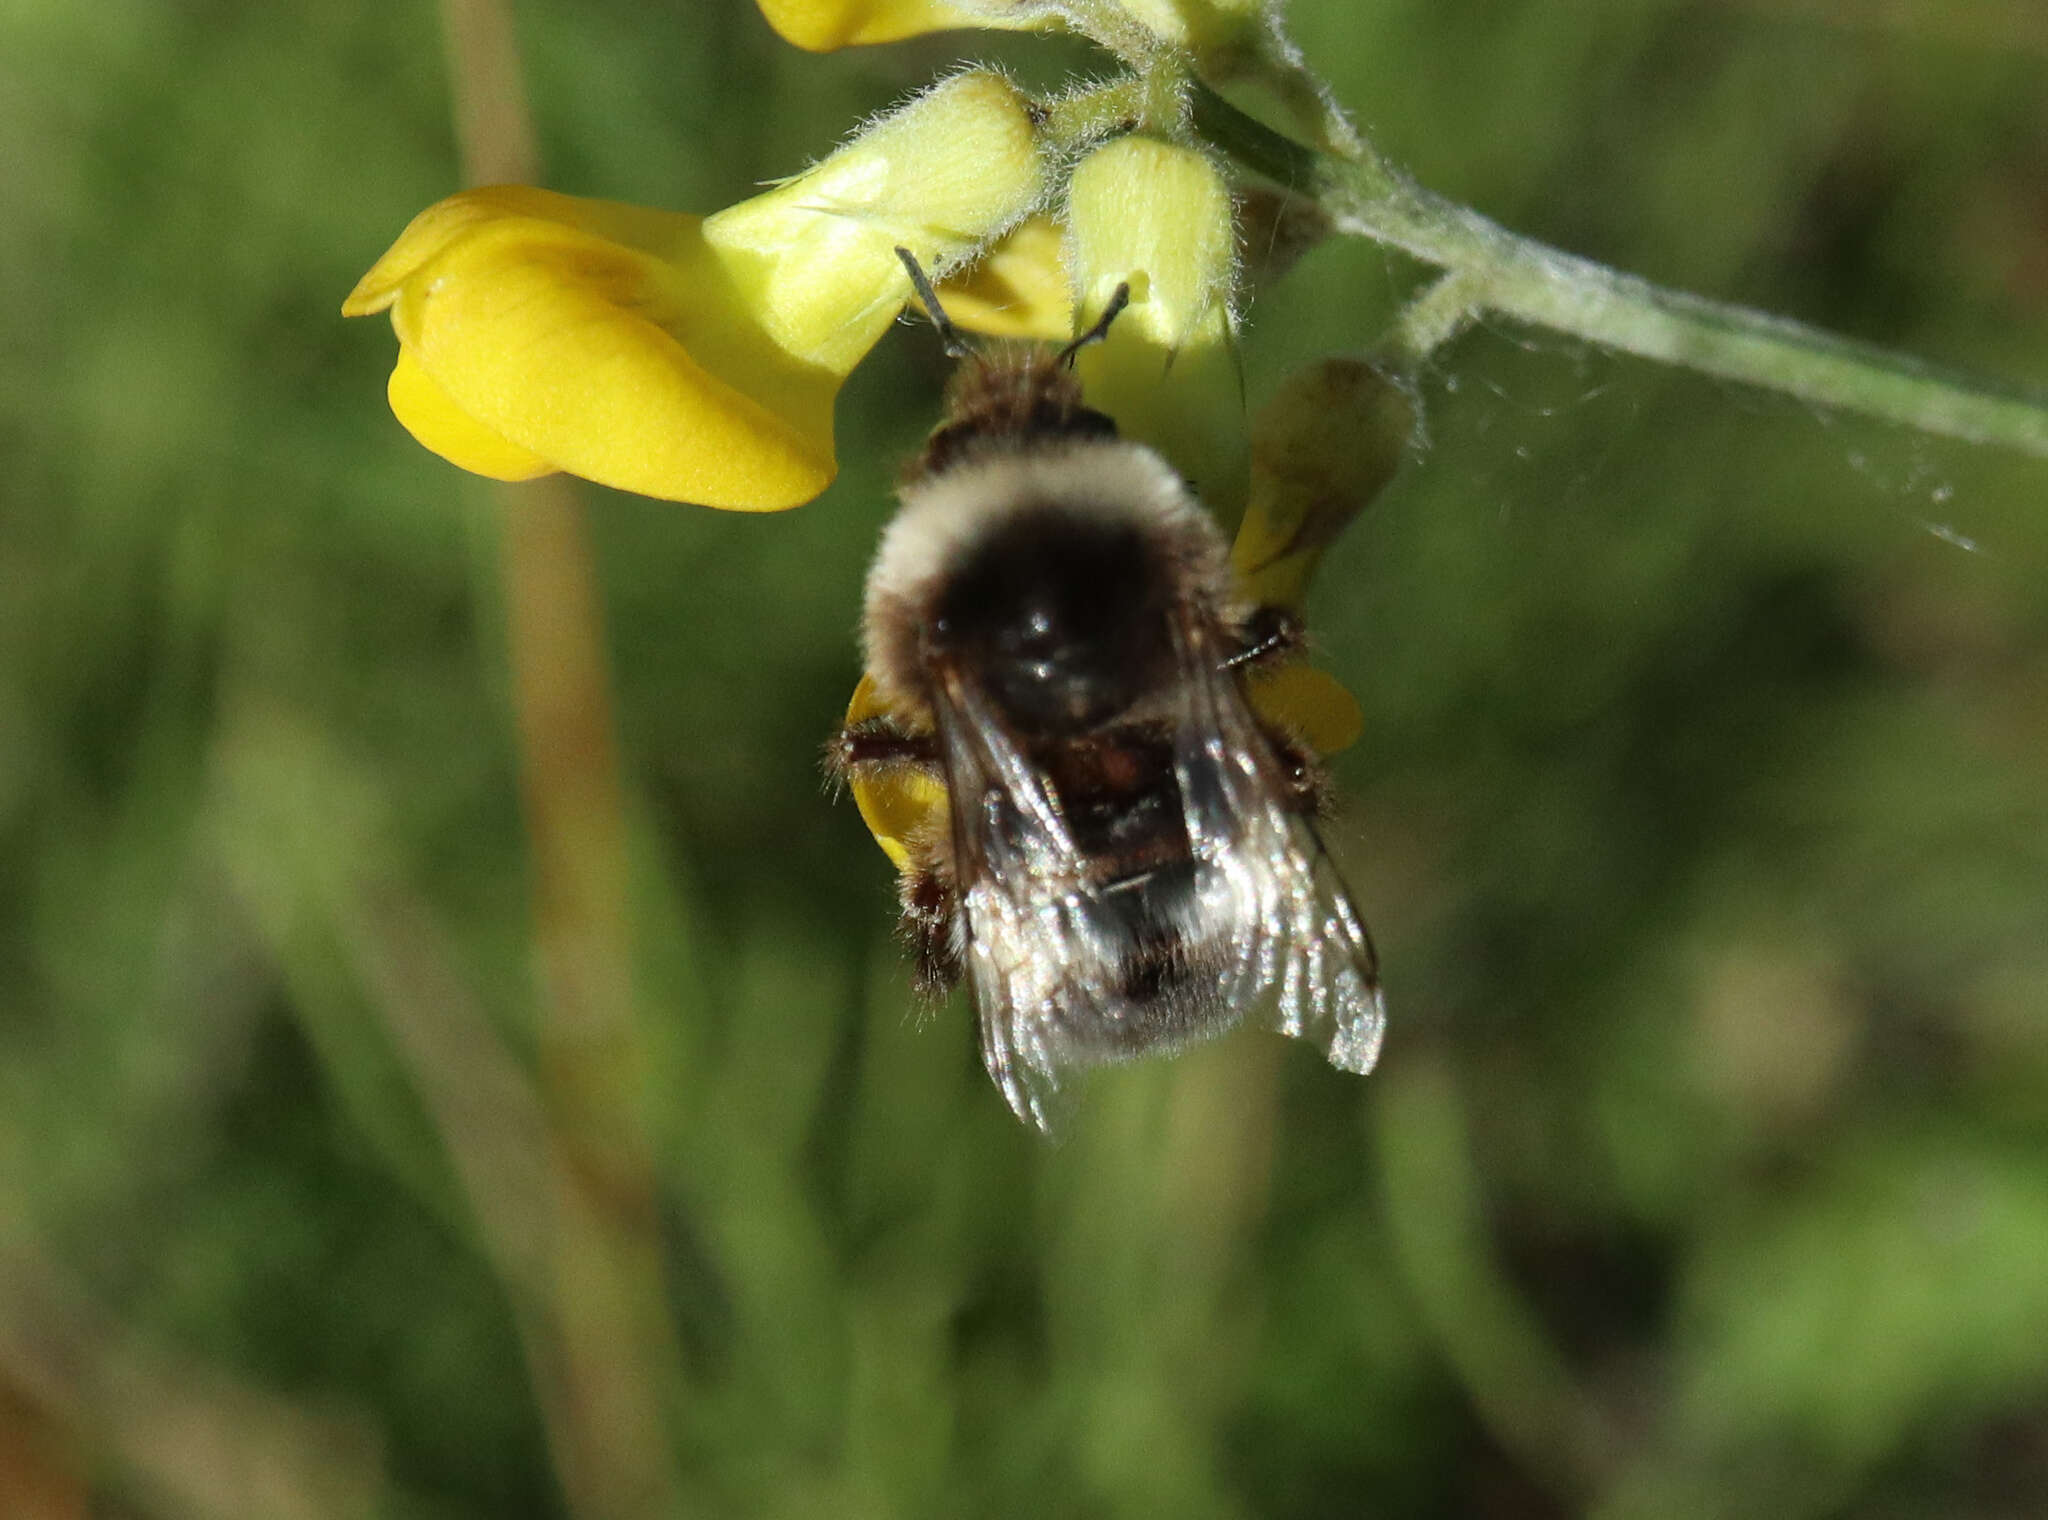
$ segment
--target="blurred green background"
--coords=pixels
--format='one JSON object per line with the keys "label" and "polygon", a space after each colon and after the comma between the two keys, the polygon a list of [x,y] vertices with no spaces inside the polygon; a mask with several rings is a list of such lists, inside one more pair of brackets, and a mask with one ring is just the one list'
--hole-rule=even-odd
{"label": "blurred green background", "polygon": [[[14,1517],[955,1516],[2034,1516],[2048,1504],[2048,464],[1868,424],[1522,331],[1482,328],[1443,355],[1427,386],[1429,445],[1327,563],[1314,608],[1323,661],[1359,694],[1369,731],[1336,765],[1346,806],[1331,835],[1385,954],[1393,1025],[1379,1073],[1357,1081],[1264,1033],[1099,1078],[1068,1143],[1048,1148],[1013,1122],[979,1068],[965,1003],[919,1020],[892,940],[889,869],[815,763],[858,672],[851,630],[894,465],[930,425],[944,365],[925,330],[890,337],[845,394],[839,484],[807,509],[754,519],[588,491],[631,873],[590,1029],[554,996],[579,953],[539,932],[506,649],[502,498],[414,446],[383,407],[389,329],[338,318],[340,298],[413,213],[460,183],[437,15],[429,4],[15,0],[0,11],[0,1369],[0,1515]],[[1988,374],[2039,382],[2048,361],[2048,26],[2031,0],[1296,0],[1295,34],[1378,142],[1431,186],[1571,250]],[[572,192],[708,211],[797,166],[966,51],[1044,82],[1089,59],[1074,46],[953,36],[821,58],[783,46],[741,0],[523,0],[516,12],[547,183]],[[1355,244],[1321,248],[1249,313],[1244,361],[1255,402],[1293,362],[1371,338],[1422,271]]]}

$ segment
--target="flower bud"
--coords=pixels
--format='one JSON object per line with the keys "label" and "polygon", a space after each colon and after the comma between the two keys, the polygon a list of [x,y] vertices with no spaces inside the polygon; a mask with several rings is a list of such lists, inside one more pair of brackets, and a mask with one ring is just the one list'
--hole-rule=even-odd
{"label": "flower bud", "polygon": [[344,303],[348,316],[390,310],[402,351],[388,391],[395,414],[421,442],[463,468],[516,480],[558,469],[652,496],[753,511],[785,508],[813,498],[835,475],[831,412],[839,387],[912,293],[894,248],[905,245],[935,271],[971,256],[1027,211],[1042,189],[1034,130],[1024,99],[996,74],[970,71],[933,88],[794,180],[709,218],[578,199],[516,185],[464,192],[418,216]]}
{"label": "flower bud", "polygon": [[707,219],[703,230],[747,305],[783,347],[843,375],[888,327],[912,292],[896,248],[907,248],[934,278],[973,255],[1026,213],[1042,192],[1042,168],[1027,102],[1000,74],[977,70],[956,75],[866,129],[846,146],[802,175]]}
{"label": "flower bud", "polygon": [[1128,285],[1131,301],[1100,342],[1080,352],[1076,361],[1090,404],[1114,418],[1124,434],[1155,447],[1189,478],[1213,513],[1234,524],[1244,503],[1247,451],[1241,389],[1233,348],[1234,233],[1229,192],[1215,166],[1198,151],[1136,135],[1117,140],[1091,152],[1073,171],[1067,196],[1068,260],[1080,325],[1091,323],[1105,310],[1119,285]]}

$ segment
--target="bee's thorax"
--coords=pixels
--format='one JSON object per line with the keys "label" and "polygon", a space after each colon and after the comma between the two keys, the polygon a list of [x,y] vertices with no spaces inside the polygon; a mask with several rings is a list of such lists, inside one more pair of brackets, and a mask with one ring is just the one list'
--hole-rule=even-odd
{"label": "bee's thorax", "polygon": [[1075,732],[1115,718],[1139,694],[1171,676],[1171,619],[1177,608],[1225,616],[1234,605],[1225,549],[1217,529],[1179,476],[1151,448],[1112,438],[1048,438],[1031,447],[979,447],[946,468],[914,479],[903,487],[902,508],[884,536],[869,578],[864,625],[869,669],[888,704],[907,711],[928,705],[938,665],[960,670],[1024,731]]}
{"label": "bee's thorax", "polygon": [[1050,507],[1014,514],[962,556],[939,591],[925,637],[926,658],[967,668],[1019,733],[1048,736],[1084,732],[1120,716],[1145,692],[1170,677],[1172,665],[1168,594],[1174,582],[1153,541],[1136,525]]}

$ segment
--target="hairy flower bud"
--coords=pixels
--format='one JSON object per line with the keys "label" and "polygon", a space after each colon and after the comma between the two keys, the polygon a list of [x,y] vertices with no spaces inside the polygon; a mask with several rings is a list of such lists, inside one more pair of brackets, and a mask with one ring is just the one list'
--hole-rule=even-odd
{"label": "hairy flower bud", "polygon": [[1125,434],[1159,449],[1196,487],[1206,504],[1226,523],[1235,523],[1243,505],[1248,450],[1241,391],[1233,348],[1234,233],[1230,195],[1217,168],[1199,151],[1136,135],[1119,139],[1091,152],[1072,172],[1067,199],[1068,263],[1081,325],[1101,315],[1119,285],[1129,286],[1130,302],[1103,339],[1076,359],[1091,404],[1112,416]]}

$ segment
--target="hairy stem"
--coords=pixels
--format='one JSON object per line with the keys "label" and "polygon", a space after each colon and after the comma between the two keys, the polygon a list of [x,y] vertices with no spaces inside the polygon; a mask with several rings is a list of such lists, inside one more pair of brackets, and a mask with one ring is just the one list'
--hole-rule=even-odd
{"label": "hairy stem", "polygon": [[1192,101],[1196,132],[1243,164],[1318,202],[1337,230],[1390,246],[1450,272],[1468,314],[1489,313],[1565,333],[1592,343],[1785,394],[1820,406],[1856,412],[1970,442],[1999,444],[2048,458],[2048,394],[1937,369],[1909,356],[1841,337],[1781,317],[1668,289],[1526,238],[1412,183],[1369,148],[1353,159],[1320,153],[1269,129],[1197,82]]}
{"label": "hairy stem", "polygon": [[1483,293],[1478,283],[1466,270],[1453,270],[1442,275],[1409,301],[1392,323],[1381,344],[1381,352],[1397,371],[1411,372],[1432,354],[1459,336],[1480,314]]}

